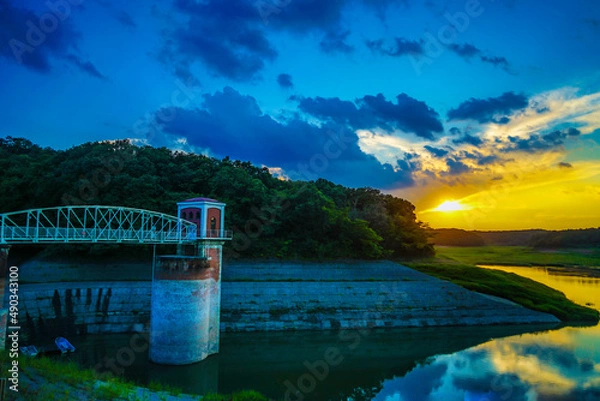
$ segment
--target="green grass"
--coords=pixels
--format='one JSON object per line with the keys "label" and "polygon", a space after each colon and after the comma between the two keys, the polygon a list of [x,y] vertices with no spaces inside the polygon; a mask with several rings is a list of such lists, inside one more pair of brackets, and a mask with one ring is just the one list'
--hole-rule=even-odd
{"label": "green grass", "polygon": [[[19,395],[16,399],[28,401],[47,400],[85,399],[96,400],[145,400],[149,398],[147,394],[138,394],[138,386],[119,377],[105,374],[99,374],[91,369],[85,369],[72,362],[61,361],[54,358],[41,357],[35,358],[20,356],[19,361],[20,374],[31,378],[38,385],[30,386],[22,377],[19,384]],[[248,390],[226,395],[211,394],[204,397],[202,401],[267,401],[266,397],[257,392]],[[167,393],[177,396],[181,395],[181,389],[155,382],[150,382],[148,389],[159,393],[159,398],[167,399]],[[8,357],[8,352],[0,352],[0,366],[10,366],[12,360]],[[7,391],[8,400],[15,399],[12,391]],[[40,384],[40,379],[45,382]]]}
{"label": "green grass", "polygon": [[600,248],[583,250],[569,249],[554,250],[552,251],[540,250],[528,247],[502,246],[485,246],[483,247],[436,247],[436,254],[439,259],[445,259],[467,264],[489,264],[506,265],[529,266],[578,266],[585,267],[600,268]]}
{"label": "green grass", "polygon": [[530,309],[552,314],[564,322],[598,322],[599,314],[597,310],[578,305],[567,299],[563,293],[545,285],[513,273],[508,273],[497,270],[479,268],[475,266],[448,261],[439,260],[430,262],[409,262],[404,264],[414,269],[435,277],[452,282],[464,288],[482,293],[501,297],[512,301]]}
{"label": "green grass", "polygon": [[257,392],[248,390],[237,392],[230,395],[209,394],[203,397],[201,401],[267,401],[267,398]]}

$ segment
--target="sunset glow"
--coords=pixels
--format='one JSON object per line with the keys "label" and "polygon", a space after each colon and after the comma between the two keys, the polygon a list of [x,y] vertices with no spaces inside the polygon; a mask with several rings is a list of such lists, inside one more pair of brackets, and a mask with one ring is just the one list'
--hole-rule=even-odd
{"label": "sunset glow", "polygon": [[446,201],[441,204],[435,209],[433,210],[440,212],[452,212],[462,210],[464,210],[464,208],[459,202],[455,201]]}

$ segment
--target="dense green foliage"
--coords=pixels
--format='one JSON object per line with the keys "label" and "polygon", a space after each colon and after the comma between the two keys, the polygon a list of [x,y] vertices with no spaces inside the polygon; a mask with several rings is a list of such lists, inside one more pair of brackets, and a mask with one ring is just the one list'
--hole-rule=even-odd
{"label": "dense green foliage", "polygon": [[177,201],[199,196],[211,197],[227,203],[226,226],[234,230],[234,239],[226,249],[231,257],[298,258],[328,259],[333,258],[372,258],[433,255],[433,247],[429,245],[427,227],[416,220],[413,204],[371,188],[347,188],[322,179],[310,182],[281,180],[271,175],[268,169],[257,167],[248,162],[233,161],[228,158],[221,160],[200,155],[175,152],[168,149],[133,145],[127,141],[88,143],[63,151],[40,147],[25,139],[7,137],[0,140],[0,165],[3,175],[0,185],[0,212],[65,205],[116,205],[146,209],[175,214]]}
{"label": "dense green foliage", "polygon": [[533,310],[549,313],[566,322],[598,322],[599,318],[598,311],[590,308],[578,305],[567,299],[563,293],[533,280],[512,273],[508,273],[497,270],[479,268],[475,266],[452,263],[437,263],[407,263],[408,266],[422,272],[454,283],[468,289],[482,293],[501,297],[512,301]]}

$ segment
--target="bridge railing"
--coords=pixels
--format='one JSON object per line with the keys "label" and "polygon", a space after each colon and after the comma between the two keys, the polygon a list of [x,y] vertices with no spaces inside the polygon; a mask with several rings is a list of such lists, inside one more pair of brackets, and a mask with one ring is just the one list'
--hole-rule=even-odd
{"label": "bridge railing", "polygon": [[57,243],[79,242],[90,243],[102,242],[119,243],[123,242],[132,243],[144,243],[153,244],[190,242],[197,239],[197,224],[176,217],[146,210],[105,206],[68,206],[56,208],[36,209],[0,214],[0,243]]}
{"label": "bridge railing", "polygon": [[230,230],[203,230],[198,233],[198,237],[200,238],[219,239],[224,239],[228,240],[232,239],[234,233]]}

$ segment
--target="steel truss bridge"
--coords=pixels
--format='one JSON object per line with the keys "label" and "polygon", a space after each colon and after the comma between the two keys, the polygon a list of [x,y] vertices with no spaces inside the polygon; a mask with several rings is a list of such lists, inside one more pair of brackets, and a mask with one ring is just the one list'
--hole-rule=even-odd
{"label": "steel truss bridge", "polygon": [[110,206],[64,206],[60,207],[33,209],[0,214],[0,245],[21,244],[84,243],[172,244],[189,243],[203,238],[218,239],[231,239],[231,232],[222,230],[218,231],[199,232],[195,223],[171,215],[140,209]]}

